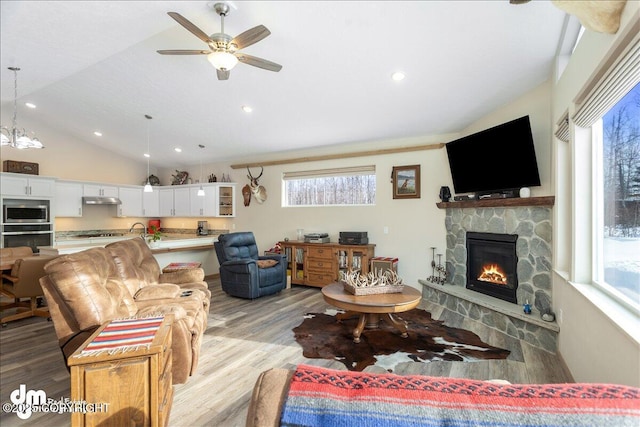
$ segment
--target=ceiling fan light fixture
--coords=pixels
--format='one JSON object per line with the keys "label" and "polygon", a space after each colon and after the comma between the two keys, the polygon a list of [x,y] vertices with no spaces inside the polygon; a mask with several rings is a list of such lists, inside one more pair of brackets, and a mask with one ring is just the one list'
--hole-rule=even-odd
{"label": "ceiling fan light fixture", "polygon": [[235,67],[238,62],[238,58],[234,55],[228,52],[224,51],[216,51],[207,55],[208,61],[217,69],[223,71],[229,71]]}

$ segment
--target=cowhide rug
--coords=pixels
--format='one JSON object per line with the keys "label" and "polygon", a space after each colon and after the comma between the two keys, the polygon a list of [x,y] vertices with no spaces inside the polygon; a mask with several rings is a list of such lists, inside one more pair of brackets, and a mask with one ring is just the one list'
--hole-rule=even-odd
{"label": "cowhide rug", "polygon": [[408,338],[402,338],[397,330],[385,322],[381,322],[380,327],[376,329],[363,329],[360,343],[354,343],[352,333],[357,324],[357,317],[338,322],[335,317],[336,310],[329,310],[325,313],[308,313],[301,324],[293,329],[296,341],[303,347],[303,357],[311,358],[334,359],[344,364],[348,370],[361,371],[374,363],[392,373],[396,364],[404,362],[426,362],[438,360],[455,361],[470,361],[484,359],[505,359],[511,351],[491,346],[485,343],[475,334],[466,330],[445,326],[443,321],[433,320],[430,313],[417,309],[395,315],[408,323]]}

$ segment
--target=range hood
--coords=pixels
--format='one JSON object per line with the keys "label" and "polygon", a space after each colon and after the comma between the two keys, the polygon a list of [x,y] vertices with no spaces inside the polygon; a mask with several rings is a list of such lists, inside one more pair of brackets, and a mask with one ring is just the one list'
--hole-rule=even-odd
{"label": "range hood", "polygon": [[89,205],[120,205],[121,203],[120,199],[113,197],[95,197],[84,196],[82,199],[83,203]]}

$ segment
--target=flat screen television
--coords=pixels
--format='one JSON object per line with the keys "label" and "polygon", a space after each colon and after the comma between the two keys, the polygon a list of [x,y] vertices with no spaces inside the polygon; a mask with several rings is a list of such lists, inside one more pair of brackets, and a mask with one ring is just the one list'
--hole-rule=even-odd
{"label": "flat screen television", "polygon": [[447,152],[455,193],[460,194],[465,193],[488,194],[512,191],[515,195],[520,188],[525,187],[539,186],[540,182],[529,116],[525,116],[502,124],[453,141],[446,144]]}

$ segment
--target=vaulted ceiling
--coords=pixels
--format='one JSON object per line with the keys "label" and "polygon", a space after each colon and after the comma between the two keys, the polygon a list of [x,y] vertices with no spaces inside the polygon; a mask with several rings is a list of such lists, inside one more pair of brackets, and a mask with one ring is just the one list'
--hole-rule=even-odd
{"label": "vaulted ceiling", "polygon": [[[13,73],[6,67],[18,67],[18,118],[45,125],[72,137],[139,160],[146,150],[147,114],[151,115],[152,163],[163,168],[198,163],[203,153],[198,144],[206,145],[205,161],[230,161],[252,155],[331,145],[453,133],[546,81],[551,75],[553,58],[560,39],[565,14],[546,0],[513,6],[507,1],[235,1],[225,22],[225,33],[233,36],[262,23],[272,35],[245,49],[246,53],[281,64],[282,70],[276,73],[240,63],[231,72],[230,80],[220,81],[205,56],[167,56],[156,53],[160,49],[207,49],[206,45],[166,14],[170,11],[178,12],[208,34],[220,32],[220,18],[206,1],[1,1],[0,61],[2,125],[9,124],[13,110]],[[400,82],[390,79],[395,70],[405,72],[406,78]],[[37,109],[24,108],[24,101],[36,104]],[[244,104],[254,109],[249,114],[240,109]],[[39,135],[50,149],[56,144]],[[177,155],[173,147],[181,147],[184,151]]]}

